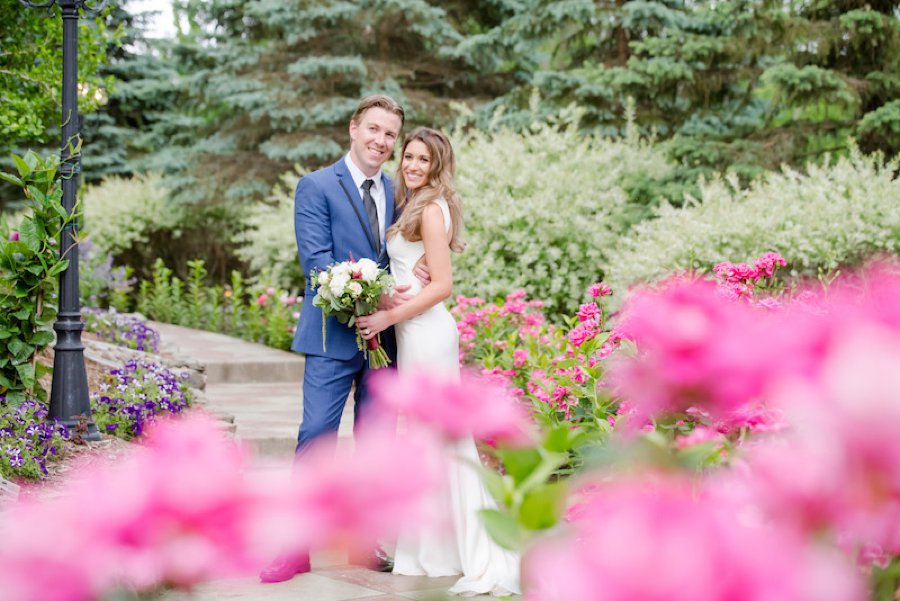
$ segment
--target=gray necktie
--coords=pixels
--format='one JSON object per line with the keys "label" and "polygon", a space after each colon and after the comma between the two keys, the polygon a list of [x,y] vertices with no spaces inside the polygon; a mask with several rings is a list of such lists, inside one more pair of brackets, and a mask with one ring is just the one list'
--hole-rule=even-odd
{"label": "gray necktie", "polygon": [[363,200],[375,243],[375,252],[380,254],[381,250],[380,230],[376,206],[370,191],[375,182],[371,179],[367,179],[362,185],[363,193]]}

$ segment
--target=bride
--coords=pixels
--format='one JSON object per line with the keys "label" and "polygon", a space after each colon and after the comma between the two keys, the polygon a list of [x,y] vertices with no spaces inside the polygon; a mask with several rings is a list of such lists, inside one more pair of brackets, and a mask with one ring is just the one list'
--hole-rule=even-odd
{"label": "bride", "polygon": [[[453,150],[444,133],[428,128],[416,128],[403,142],[395,197],[402,216],[386,231],[387,245],[392,273],[397,283],[411,286],[409,293],[414,295],[409,301],[394,308],[357,319],[363,338],[370,339],[393,324],[397,339],[397,365],[400,373],[424,370],[459,379],[458,335],[455,321],[442,302],[450,296],[452,288],[451,251],[461,252],[462,206],[451,182],[456,168]],[[449,592],[464,595],[486,594],[506,595],[519,593],[519,557],[499,547],[491,540],[478,515],[479,510],[497,507],[481,482],[475,467],[479,461],[474,439],[469,438],[450,444],[451,461],[449,489],[441,504],[449,515],[452,526],[447,529],[424,525],[398,539],[393,570],[395,574],[436,576],[463,575]],[[431,281],[423,286],[414,275],[415,265],[424,255]]]}

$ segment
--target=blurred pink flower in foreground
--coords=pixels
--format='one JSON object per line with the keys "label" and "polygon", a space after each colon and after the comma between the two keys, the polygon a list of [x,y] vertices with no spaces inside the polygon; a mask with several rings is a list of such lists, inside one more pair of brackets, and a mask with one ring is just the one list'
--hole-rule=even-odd
{"label": "blurred pink flower in foreground", "polygon": [[698,497],[691,481],[672,477],[644,478],[597,484],[563,533],[538,542],[526,554],[523,561],[523,585],[526,601],[591,601],[600,598],[610,601],[862,601],[866,596],[851,563],[836,553],[811,546],[791,531],[764,527],[744,518],[725,502]]}
{"label": "blurred pink flower in foreground", "polygon": [[651,416],[664,411],[683,411],[694,405],[708,411],[714,419],[721,419],[751,400],[758,399],[766,387],[785,349],[772,349],[773,341],[758,333],[768,315],[743,304],[725,301],[717,295],[715,283],[677,277],[656,289],[636,292],[625,306],[616,333],[635,342],[639,354],[637,358],[620,357],[612,363],[610,378],[619,391],[640,414]]}
{"label": "blurred pink flower in foreground", "polygon": [[428,427],[449,439],[458,439],[471,435],[477,440],[487,440],[512,444],[526,443],[531,441],[532,422],[527,411],[505,388],[465,373],[460,383],[425,372],[406,374],[385,371],[376,375],[373,384],[373,392],[377,403],[386,409],[403,414],[409,419]]}
{"label": "blurred pink flower in foreground", "polygon": [[433,519],[427,500],[435,489],[446,484],[442,477],[446,473],[445,456],[437,439],[428,432],[413,431],[396,434],[393,420],[386,420],[384,424],[376,422],[356,433],[354,444],[337,448],[330,442],[314,445],[295,467],[288,503],[297,508],[294,539],[289,544],[297,549],[303,550],[337,542],[371,541],[383,537],[394,538],[404,525]]}
{"label": "blurred pink flower in foreground", "polygon": [[753,450],[748,457],[750,476],[749,495],[773,517],[814,532],[840,536],[857,544],[876,545],[900,554],[900,382],[900,335],[882,325],[860,323],[838,339],[823,363],[820,380],[788,382],[774,395],[794,425],[784,441],[772,441]]}
{"label": "blurred pink flower in foreground", "polygon": [[[0,552],[0,576],[6,601],[40,601],[92,599],[122,583],[144,590],[164,583],[186,587],[216,577],[253,571],[272,551],[261,547],[257,528],[269,503],[243,483],[241,451],[209,420],[195,417],[162,423],[150,433],[146,447],[137,448],[124,462],[78,471],[60,496],[41,503],[23,503],[2,516],[3,548]],[[59,577],[57,587],[46,584]]]}

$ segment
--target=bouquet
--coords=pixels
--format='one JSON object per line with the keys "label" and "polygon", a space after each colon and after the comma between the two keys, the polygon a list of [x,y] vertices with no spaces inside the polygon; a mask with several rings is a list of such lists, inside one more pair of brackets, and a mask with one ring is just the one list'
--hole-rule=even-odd
{"label": "bouquet", "polygon": [[[310,273],[310,281],[315,283],[315,294],[313,305],[322,308],[322,329],[323,351],[325,351],[326,319],[333,315],[341,323],[353,328],[357,317],[375,313],[380,295],[392,292],[394,284],[393,278],[373,261],[365,258],[356,261],[350,260],[336,263],[321,271]],[[382,368],[391,363],[380,343],[380,335],[365,342],[357,329],[356,333],[358,348],[368,355],[370,368]]]}

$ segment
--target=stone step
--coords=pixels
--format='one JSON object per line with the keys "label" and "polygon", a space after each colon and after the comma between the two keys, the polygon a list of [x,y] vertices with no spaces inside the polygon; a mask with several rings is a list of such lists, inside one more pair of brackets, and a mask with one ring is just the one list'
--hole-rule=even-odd
{"label": "stone step", "polygon": [[[236,436],[240,440],[248,444],[254,454],[267,457],[290,458],[295,449],[298,430],[302,415],[302,387],[300,383],[282,382],[223,383],[208,383],[205,392],[205,404],[209,409],[232,417]],[[352,436],[354,405],[352,399],[348,399],[343,412],[338,434],[342,437]]]}
{"label": "stone step", "polygon": [[262,382],[289,382],[298,384],[302,382],[304,359],[301,355],[268,347],[217,333],[190,329],[175,325],[152,321],[147,323],[160,333],[162,350],[206,365],[205,373],[207,384]]}

